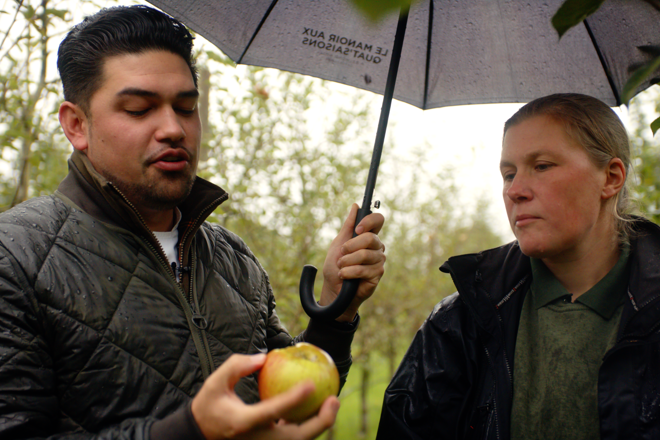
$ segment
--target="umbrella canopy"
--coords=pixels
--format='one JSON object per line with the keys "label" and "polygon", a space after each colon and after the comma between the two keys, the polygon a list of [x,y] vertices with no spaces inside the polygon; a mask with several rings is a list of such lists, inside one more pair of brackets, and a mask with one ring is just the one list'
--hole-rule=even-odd
{"label": "umbrella canopy", "polygon": [[[412,4],[393,97],[423,109],[455,105],[483,103],[526,102],[544,95],[560,92],[578,92],[593,96],[612,106],[621,104],[621,91],[630,75],[629,69],[651,58],[639,47],[660,46],[660,12],[644,0],[608,0],[580,26],[573,28],[560,40],[550,21],[564,0],[531,1],[525,0],[422,0]],[[330,80],[378,93],[384,93],[398,16],[393,15],[375,24],[368,21],[345,0],[149,0],[152,4],[182,21],[211,42],[237,63],[276,68]],[[639,90],[651,84],[649,79]]]}
{"label": "umbrella canopy", "polygon": [[[621,94],[632,70],[650,60],[660,47],[660,12],[644,0],[608,0],[580,26],[570,30],[559,40],[550,20],[565,0],[547,0],[543,2],[524,0],[419,0],[408,10],[374,24],[368,21],[345,0],[148,0],[154,5],[177,18],[210,41],[237,63],[269,67],[313,76],[385,94],[364,199],[356,220],[356,225],[370,210],[392,97],[423,109],[462,104],[524,102],[552,93],[573,92],[591,95],[612,106],[621,104]],[[301,303],[306,313],[316,319],[334,320],[344,312],[355,295],[360,280],[345,280],[337,298],[330,306],[322,307],[316,303],[313,291],[316,268],[308,265],[303,270],[300,286]],[[643,90],[660,79],[649,78],[637,88]]]}

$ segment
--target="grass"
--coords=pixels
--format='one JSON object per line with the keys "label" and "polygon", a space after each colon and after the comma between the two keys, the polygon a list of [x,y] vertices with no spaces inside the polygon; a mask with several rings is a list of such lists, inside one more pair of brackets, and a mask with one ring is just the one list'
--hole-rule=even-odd
{"label": "grass", "polygon": [[[361,415],[362,411],[360,397],[361,365],[354,363],[349,374],[347,381],[339,396],[341,405],[334,428],[334,440],[375,440],[385,390],[391,379],[387,362],[383,357],[373,354],[370,363],[371,371],[370,384],[367,396],[367,408],[368,420],[366,433],[361,433]],[[329,435],[325,434],[318,438],[326,440]]]}

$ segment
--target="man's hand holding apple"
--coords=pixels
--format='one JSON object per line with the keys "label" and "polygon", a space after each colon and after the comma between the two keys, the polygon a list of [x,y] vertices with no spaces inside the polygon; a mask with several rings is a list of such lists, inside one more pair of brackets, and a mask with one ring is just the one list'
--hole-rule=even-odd
{"label": "man's hand holding apple", "polygon": [[287,423],[280,419],[292,409],[302,404],[314,390],[314,383],[305,382],[283,393],[251,405],[246,404],[234,393],[234,387],[240,378],[251,374],[262,368],[266,360],[266,355],[245,355],[235,354],[220,366],[206,381],[192,402],[192,414],[203,435],[208,440],[240,439],[245,440],[306,440],[315,438],[333,425],[339,408],[339,401],[336,396],[329,396],[320,408],[319,413],[301,424]]}

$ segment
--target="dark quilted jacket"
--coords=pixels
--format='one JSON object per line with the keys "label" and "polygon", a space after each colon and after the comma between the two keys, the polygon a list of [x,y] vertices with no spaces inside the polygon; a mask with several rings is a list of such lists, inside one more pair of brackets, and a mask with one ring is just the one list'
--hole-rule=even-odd
{"label": "dark quilted jacket", "polygon": [[[0,438],[148,438],[152,423],[187,405],[202,385],[204,378],[234,353],[256,353],[293,343],[275,314],[275,303],[267,275],[245,244],[234,233],[203,221],[227,196],[222,190],[198,178],[190,198],[180,207],[183,214],[180,231],[183,266],[191,268],[178,284],[155,237],[149,233],[112,185],[96,174],[83,156],[73,153],[69,175],[55,195],[30,200],[0,216]],[[235,390],[247,403],[258,400],[255,376],[242,379]],[[344,380],[350,365],[350,355],[343,346],[338,365]],[[315,339],[304,333],[298,339]]]}
{"label": "dark quilted jacket", "polygon": [[[450,258],[440,269],[450,273],[458,291],[440,302],[419,330],[386,391],[377,437],[378,440],[456,440],[460,439],[505,440],[510,438],[515,343],[522,306],[531,281],[530,261],[515,242],[492,250]],[[635,224],[639,234],[631,243],[630,270],[628,297],[624,305],[616,344],[604,357],[598,376],[598,403],[601,438],[605,440],[660,440],[660,227],[650,222],[639,220]]]}

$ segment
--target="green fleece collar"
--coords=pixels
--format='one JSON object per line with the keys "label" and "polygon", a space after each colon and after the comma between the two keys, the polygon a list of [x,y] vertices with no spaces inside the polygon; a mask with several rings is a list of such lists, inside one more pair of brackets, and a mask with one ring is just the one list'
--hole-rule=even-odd
{"label": "green fleece collar", "polygon": [[[625,244],[617,262],[610,272],[588,291],[578,297],[576,301],[590,308],[604,318],[609,320],[624,299],[629,277],[629,264],[630,246]],[[571,295],[555,277],[543,262],[539,259],[531,258],[531,262],[533,278],[531,289],[534,309],[538,309],[563,297]]]}

